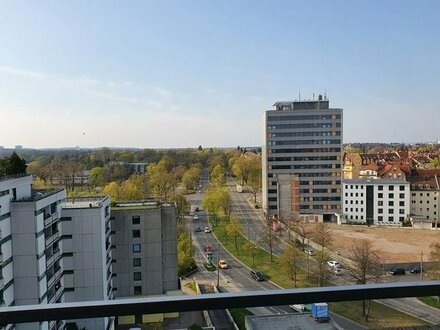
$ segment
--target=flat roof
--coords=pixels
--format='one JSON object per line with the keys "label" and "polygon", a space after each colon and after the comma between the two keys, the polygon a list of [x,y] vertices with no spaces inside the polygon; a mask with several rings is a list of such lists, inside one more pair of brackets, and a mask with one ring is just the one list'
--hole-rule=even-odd
{"label": "flat roof", "polygon": [[249,325],[249,330],[264,330],[268,329],[275,330],[298,329],[314,329],[331,330],[338,329],[333,321],[326,323],[316,323],[309,313],[293,313],[291,314],[272,315],[254,316],[246,316],[246,324]]}
{"label": "flat roof", "polygon": [[344,184],[373,184],[377,185],[386,184],[396,184],[407,185],[411,184],[409,182],[396,179],[397,180],[383,179],[345,179],[341,182]]}
{"label": "flat roof", "polygon": [[66,200],[63,204],[63,208],[71,208],[69,209],[76,208],[100,208],[104,202],[104,201],[110,197],[106,196],[105,197],[87,198],[70,199]]}

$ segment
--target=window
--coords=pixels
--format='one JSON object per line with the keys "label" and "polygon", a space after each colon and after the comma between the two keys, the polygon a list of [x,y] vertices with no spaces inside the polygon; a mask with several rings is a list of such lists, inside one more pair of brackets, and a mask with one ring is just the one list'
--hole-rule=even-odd
{"label": "window", "polygon": [[139,253],[141,250],[141,245],[139,244],[133,244],[132,249],[133,249],[133,253]]}
{"label": "window", "polygon": [[133,225],[137,225],[140,224],[140,216],[132,216],[132,223]]}
{"label": "window", "polygon": [[393,201],[389,201],[388,205],[390,206],[394,206],[394,202]]}
{"label": "window", "polygon": [[405,214],[405,210],[403,209],[399,209],[399,214]]}
{"label": "window", "polygon": [[142,286],[134,286],[134,295],[142,295]]}
{"label": "window", "polygon": [[348,197],[348,193],[346,191],[345,196]]}
{"label": "window", "polygon": [[389,186],[389,191],[394,191],[394,186]]}
{"label": "window", "polygon": [[383,201],[378,201],[378,206],[383,206]]}
{"label": "window", "polygon": [[140,281],[141,279],[141,272],[134,272],[133,275],[133,280],[136,281]]}
{"label": "window", "polygon": [[383,216],[378,216],[378,221],[383,221]]}
{"label": "window", "polygon": [[141,265],[141,258],[133,258],[133,267],[140,267]]}
{"label": "window", "polygon": [[383,198],[383,193],[378,193],[378,198]]}
{"label": "window", "polygon": [[389,198],[394,198],[394,194],[393,193],[389,193],[389,197],[388,195]]}
{"label": "window", "polygon": [[393,222],[394,221],[394,217],[393,216],[389,216],[391,217],[388,217],[388,221]]}
{"label": "window", "polygon": [[383,213],[383,209],[381,208],[379,208],[378,211],[379,214],[382,214]]}
{"label": "window", "polygon": [[405,190],[405,186],[401,186],[403,185],[399,186],[399,190],[401,191],[404,191]]}
{"label": "window", "polygon": [[389,209],[388,212],[389,214],[393,214],[394,213],[394,209]]}
{"label": "window", "polygon": [[348,200],[345,200],[345,204],[348,204]]}
{"label": "window", "polygon": [[140,238],[140,230],[133,230],[132,233],[132,237],[135,238]]}
{"label": "window", "polygon": [[406,196],[405,195],[404,193],[400,193],[399,196],[400,199],[402,199]]}
{"label": "window", "polygon": [[404,201],[399,201],[399,206],[405,206],[405,205]]}
{"label": "window", "polygon": [[382,191],[383,190],[383,186],[381,185],[379,185],[378,188],[379,191]]}
{"label": "window", "polygon": [[402,222],[404,222],[404,217],[399,217],[399,221]]}
{"label": "window", "polygon": [[345,208],[345,212],[348,212],[348,208]]}

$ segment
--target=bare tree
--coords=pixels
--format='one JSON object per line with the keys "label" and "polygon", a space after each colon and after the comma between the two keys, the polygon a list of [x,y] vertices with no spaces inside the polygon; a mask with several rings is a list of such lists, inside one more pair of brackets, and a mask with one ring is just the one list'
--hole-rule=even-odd
{"label": "bare tree", "polygon": [[286,246],[279,260],[280,265],[289,275],[294,282],[294,286],[297,287],[297,277],[300,270],[300,263],[304,258],[304,254],[295,246],[289,243]]}
{"label": "bare tree", "polygon": [[306,239],[310,238],[312,233],[309,227],[303,222],[298,219],[292,219],[290,223],[290,228],[293,232],[299,236],[302,246],[304,248],[305,244]]}
{"label": "bare tree", "polygon": [[321,250],[323,250],[332,246],[333,244],[333,239],[329,224],[324,223],[320,223],[315,227],[313,232],[312,235],[314,241],[321,246]]}
{"label": "bare tree", "polygon": [[263,235],[262,240],[261,238],[262,243],[266,245],[269,249],[270,257],[271,262],[273,262],[273,251],[275,244],[279,241],[279,237],[275,235],[275,234],[272,227],[272,222],[269,218],[267,221],[266,231]]}
{"label": "bare tree", "polygon": [[[370,282],[377,282],[381,274],[379,264],[379,258],[371,240],[364,239],[359,242],[353,244],[351,251],[348,257],[351,262],[345,262],[344,265],[351,277],[355,280],[357,284],[366,284]],[[366,322],[368,320],[370,309],[370,301],[363,300],[362,302],[363,312]]]}
{"label": "bare tree", "polygon": [[320,286],[325,286],[329,281],[332,275],[332,271],[326,262],[330,261],[330,257],[329,253],[325,250],[321,250],[316,253],[315,261],[316,259],[316,261],[313,266],[312,271],[313,279],[316,285],[317,286],[322,287]]}

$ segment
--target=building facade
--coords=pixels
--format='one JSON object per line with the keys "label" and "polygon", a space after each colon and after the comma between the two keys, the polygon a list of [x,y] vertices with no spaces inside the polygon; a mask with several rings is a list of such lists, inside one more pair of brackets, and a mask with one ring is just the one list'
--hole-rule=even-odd
{"label": "building facade", "polygon": [[401,226],[405,221],[409,221],[410,207],[410,186],[408,182],[396,180],[343,180],[343,217],[346,222],[363,223],[374,225],[380,225]]}
{"label": "building facade", "polygon": [[262,154],[263,188],[262,192],[264,209],[268,215],[284,221],[298,216],[301,220],[317,222],[335,220],[335,214],[341,213],[341,199],[343,124],[343,110],[338,108],[330,108],[328,99],[319,96],[318,100],[278,102],[274,104],[275,110],[266,111],[263,118],[264,125]]}
{"label": "building facade", "polygon": [[[112,259],[110,217],[110,200],[108,196],[103,198],[68,200],[62,203],[61,227],[63,235],[62,245],[63,251],[64,279],[64,302],[94,301],[99,300],[109,300],[113,298],[112,271]],[[76,320],[72,321],[80,328],[85,328],[91,330],[107,329],[111,321],[107,318],[96,318],[94,319]]]}
{"label": "building facade", "polygon": [[112,241],[114,245],[113,255],[114,261],[113,265],[114,279],[114,288],[115,298],[143,295],[154,295],[161,294],[178,289],[177,260],[177,217],[174,205],[155,206],[153,202],[153,205],[131,204],[121,204],[117,207],[112,207],[112,223],[113,237]]}

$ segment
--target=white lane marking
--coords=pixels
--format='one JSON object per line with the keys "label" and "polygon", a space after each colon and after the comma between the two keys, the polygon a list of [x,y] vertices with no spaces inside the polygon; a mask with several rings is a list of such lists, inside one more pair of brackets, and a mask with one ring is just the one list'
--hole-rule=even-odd
{"label": "white lane marking", "polygon": [[244,286],[241,284],[237,282],[236,284],[241,287],[243,288]]}

